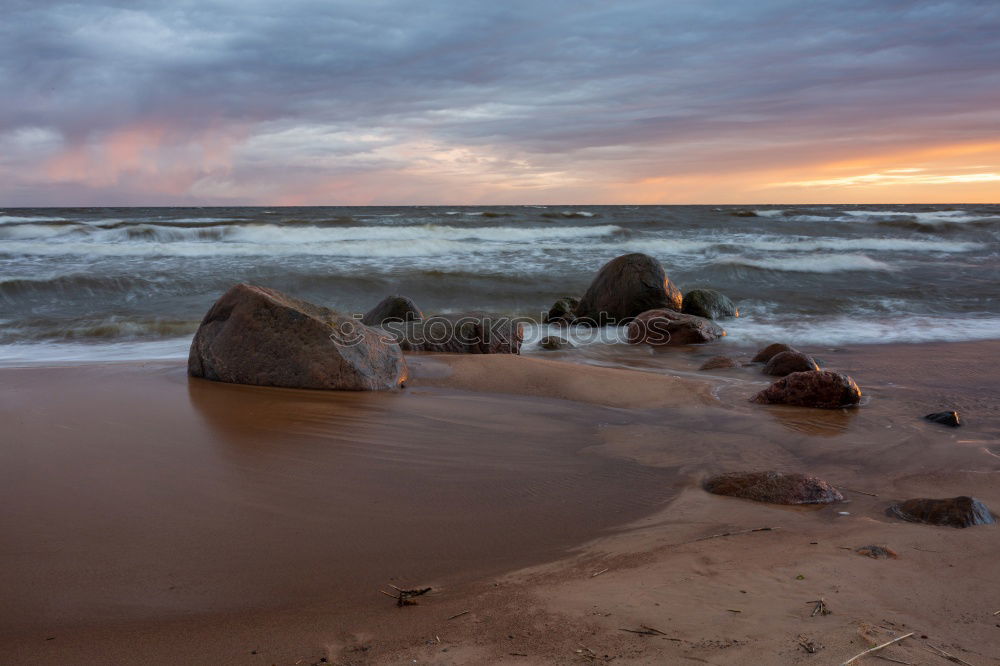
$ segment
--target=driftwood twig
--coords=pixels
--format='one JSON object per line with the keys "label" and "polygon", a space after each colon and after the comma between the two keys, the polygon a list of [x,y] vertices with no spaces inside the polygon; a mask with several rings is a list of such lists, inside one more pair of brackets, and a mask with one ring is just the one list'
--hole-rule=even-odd
{"label": "driftwood twig", "polygon": [[399,588],[391,584],[389,586],[398,592],[394,595],[379,589],[380,593],[393,598],[397,600],[397,606],[401,607],[409,605],[414,605],[418,602],[412,600],[412,598],[426,594],[432,590],[431,587],[406,590]]}
{"label": "driftwood twig", "polygon": [[759,527],[761,528],[756,528],[732,532],[727,532],[706,536],[676,545],[681,545],[703,541],[717,538],[733,536],[757,532],[775,531],[781,528],[773,527]]}
{"label": "driftwood twig", "polygon": [[[942,649],[928,643],[927,646],[933,649],[938,655],[954,663],[962,664],[966,666],[974,666],[969,662],[965,661],[958,657],[947,652]],[[929,652],[932,650],[926,650]]]}
{"label": "driftwood twig", "polygon": [[880,650],[891,645],[899,642],[914,635],[915,632],[911,632],[887,642],[864,651],[842,663],[841,666],[847,666],[864,656]]}
{"label": "driftwood twig", "polygon": [[465,615],[471,612],[472,611],[466,610],[451,616],[446,619],[449,620],[449,621]]}

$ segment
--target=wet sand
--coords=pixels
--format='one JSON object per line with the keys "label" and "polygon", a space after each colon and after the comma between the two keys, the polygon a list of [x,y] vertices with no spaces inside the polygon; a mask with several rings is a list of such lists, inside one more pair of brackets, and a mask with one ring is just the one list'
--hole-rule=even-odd
{"label": "wet sand", "polygon": [[[914,630],[919,635],[883,654],[914,663],[945,663],[924,649],[932,644],[977,665],[1000,660],[998,530],[994,526],[961,530],[900,523],[883,513],[891,499],[971,494],[1000,509],[1000,384],[987,360],[1000,360],[1000,342],[810,350],[829,368],[850,372],[866,392],[862,409],[829,411],[750,405],[745,399],[768,381],[757,368],[696,372],[709,348],[626,356],[613,369],[518,357],[411,356],[415,378],[403,392],[373,394],[328,393],[232,386],[188,379],[178,364],[136,364],[0,370],[0,413],[7,432],[0,453],[3,549],[0,564],[0,653],[5,663],[378,663],[588,663],[607,657],[639,663],[838,663],[871,645]],[[844,488],[849,504],[816,509],[784,508],[707,495],[699,483],[710,472],[768,468],[815,473]],[[390,585],[434,587],[418,606],[399,609],[377,591]],[[963,411],[965,426],[952,430],[922,421],[923,413],[954,407]],[[871,560],[846,549],[884,542],[900,553],[898,560]],[[834,614],[811,618],[808,601],[824,596]],[[761,527],[778,529],[696,541],[706,536]],[[670,637],[620,631],[652,626]]]}

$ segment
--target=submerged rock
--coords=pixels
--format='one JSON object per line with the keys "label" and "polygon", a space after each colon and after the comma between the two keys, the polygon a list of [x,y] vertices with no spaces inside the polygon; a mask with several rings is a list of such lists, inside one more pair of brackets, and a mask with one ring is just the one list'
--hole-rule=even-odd
{"label": "submerged rock", "polygon": [[399,345],[403,351],[464,353],[477,354],[519,354],[523,333],[521,324],[506,316],[486,313],[468,313],[466,314],[440,315],[413,322],[388,322],[382,327]]}
{"label": "submerged rock", "polygon": [[839,373],[819,370],[820,371],[795,372],[776,382],[751,398],[751,402],[763,404],[780,404],[831,409],[859,405],[862,392],[852,378]]}
{"label": "submerged rock", "polygon": [[576,318],[575,312],[580,303],[579,299],[572,297],[562,297],[555,302],[548,312],[543,318],[543,323],[572,323]]}
{"label": "submerged rock", "polygon": [[362,323],[369,326],[378,326],[388,321],[397,321],[402,322],[419,320],[423,318],[423,314],[412,300],[403,296],[387,296],[361,318]]}
{"label": "submerged rock", "polygon": [[765,374],[775,376],[784,376],[796,372],[812,371],[819,370],[818,364],[809,356],[800,352],[794,351],[784,351],[773,356],[766,364],[762,371]]}
{"label": "submerged rock", "polygon": [[567,340],[559,336],[545,336],[539,342],[539,347],[546,350],[557,350],[573,348],[573,345]]}
{"label": "submerged rock", "polygon": [[946,411],[935,413],[927,414],[924,418],[936,423],[953,427],[959,427],[961,424],[958,412],[956,411]]}
{"label": "submerged rock", "polygon": [[738,497],[755,501],[786,505],[835,503],[844,499],[841,493],[824,480],[798,473],[786,473],[774,471],[730,473],[711,477],[705,482],[704,487],[709,493]]}
{"label": "submerged rock", "polygon": [[963,528],[977,525],[992,524],[996,521],[989,509],[980,500],[967,496],[960,496],[955,498],[939,499],[911,499],[891,506],[888,510],[889,514],[907,521],[935,525]]}
{"label": "submerged rock", "polygon": [[628,326],[627,334],[630,345],[644,343],[656,346],[698,344],[710,342],[726,335],[725,330],[710,320],[665,309],[657,309],[640,313]]}
{"label": "submerged rock", "polygon": [[739,313],[733,302],[727,297],[718,291],[710,289],[696,289],[686,293],[683,298],[682,305],[682,312],[688,314],[711,319],[738,317]]}
{"label": "submerged rock", "polygon": [[725,356],[716,356],[709,359],[702,364],[699,369],[702,370],[706,370],[728,368],[736,368],[741,367],[741,363],[735,359]]}
{"label": "submerged rock", "polygon": [[399,346],[385,339],[380,331],[361,324],[353,318],[263,287],[239,284],[228,291],[210,308],[194,336],[189,353],[188,371],[191,376],[229,383],[315,389],[378,390],[398,387],[407,378],[407,368]]}
{"label": "submerged rock", "polygon": [[683,299],[682,292],[670,281],[659,261],[645,254],[633,253],[620,256],[610,261],[600,269],[581,300],[575,312],[579,323],[591,325],[624,324],[644,312],[657,309],[681,310]]}
{"label": "submerged rock", "polygon": [[773,357],[778,354],[784,352],[796,352],[797,350],[788,345],[780,343],[773,343],[759,350],[756,355],[752,358],[751,362],[761,362],[766,363]]}

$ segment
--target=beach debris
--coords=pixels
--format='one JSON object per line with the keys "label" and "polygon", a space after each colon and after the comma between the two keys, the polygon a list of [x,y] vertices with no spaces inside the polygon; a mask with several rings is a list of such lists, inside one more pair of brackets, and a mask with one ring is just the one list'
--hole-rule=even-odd
{"label": "beach debris", "polygon": [[576,322],[591,325],[623,324],[642,313],[653,309],[666,308],[680,312],[683,301],[683,294],[668,277],[662,265],[653,257],[639,252],[618,256],[601,267],[585,293],[575,311]]}
{"label": "beach debris", "polygon": [[742,610],[738,609],[725,609],[729,612],[736,613],[742,613]]}
{"label": "beach debris", "polygon": [[928,643],[924,649],[929,652],[935,653],[951,662],[961,664],[965,666],[974,666],[974,665],[933,645]]}
{"label": "beach debris", "polygon": [[901,641],[914,635],[915,632],[911,632],[904,635],[884,643],[868,649],[841,663],[841,666],[846,666],[869,654],[876,652]]}
{"label": "beach debris", "polygon": [[449,621],[465,615],[470,613],[472,611],[466,610],[451,616],[447,618],[447,621]]}
{"label": "beach debris", "polygon": [[592,574],[591,575],[592,578],[600,575],[609,571],[609,568],[605,568]]}
{"label": "beach debris", "polygon": [[565,296],[556,301],[547,313],[543,317],[543,323],[552,324],[571,324],[576,318],[575,312],[581,301],[577,298]]}
{"label": "beach debris", "polygon": [[699,369],[702,370],[720,369],[727,368],[736,368],[741,367],[741,363],[735,359],[725,356],[716,356],[709,359],[702,364]]}
{"label": "beach debris", "polygon": [[785,351],[774,355],[765,365],[761,372],[767,375],[783,377],[795,372],[812,371],[816,371],[820,369],[817,363],[812,357],[797,351]]}
{"label": "beach debris", "polygon": [[799,635],[798,643],[808,654],[815,654],[824,648],[824,646],[818,642],[803,635]]}
{"label": "beach debris", "polygon": [[837,515],[842,516],[847,516],[851,515],[850,512],[844,511],[839,511],[838,510]]}
{"label": "beach debris", "polygon": [[620,628],[621,631],[647,636],[660,636],[668,640],[676,642],[682,642],[682,639],[670,636],[661,630],[645,625],[640,625],[639,629]]}
{"label": "beach debris", "polygon": [[559,336],[546,336],[540,339],[538,344],[540,348],[552,351],[564,349],[569,349],[574,347],[574,345],[564,338]]}
{"label": "beach debris", "polygon": [[752,358],[751,362],[759,362],[766,363],[769,361],[776,355],[783,352],[797,352],[797,350],[787,344],[779,343],[772,343],[758,351],[756,355]]}
{"label": "beach debris", "polygon": [[814,617],[817,615],[825,616],[833,613],[832,612],[825,603],[825,599],[821,597],[820,599],[806,602],[806,604],[814,604],[814,607],[809,617]]}
{"label": "beach debris", "polygon": [[379,326],[388,321],[404,322],[423,319],[423,313],[410,298],[399,295],[392,295],[385,298],[361,318],[362,323],[369,326]]}
{"label": "beach debris", "polygon": [[739,317],[739,311],[731,300],[723,294],[713,289],[695,289],[686,293],[683,298],[681,311],[684,313],[710,319],[715,319]]}
{"label": "beach debris", "polygon": [[812,476],[796,473],[788,473],[773,471],[728,473],[710,477],[703,486],[709,493],[738,497],[755,501],[787,505],[814,504],[824,504],[838,502],[844,499],[841,493],[827,482]]}
{"label": "beach debris", "polygon": [[799,574],[794,578],[797,580],[805,580],[805,576],[803,574]]}
{"label": "beach debris", "polygon": [[953,498],[939,499],[928,499],[924,498],[912,499],[890,506],[887,512],[891,515],[906,521],[912,522],[961,528],[995,523],[995,519],[989,508],[978,499],[966,495]]}
{"label": "beach debris", "polygon": [[869,496],[874,497],[878,497],[878,494],[860,490],[839,486],[843,490],[855,493]]}
{"label": "beach debris", "polygon": [[379,590],[379,592],[396,600],[399,607],[414,605],[418,603],[412,598],[424,595],[431,591],[431,587],[411,589],[405,590],[390,584],[393,589],[396,590],[396,594],[392,594],[383,590]]}
{"label": "beach debris", "polygon": [[855,549],[856,553],[875,559],[898,559],[898,553],[892,549],[885,545],[867,545]]}
{"label": "beach debris", "polygon": [[600,657],[594,650],[580,644],[580,649],[575,650],[575,654],[586,659],[591,662],[602,661],[607,663],[616,658],[606,654]]}
{"label": "beach debris", "polygon": [[691,543],[718,538],[727,537],[751,533],[758,532],[764,532],[775,531],[781,528],[776,527],[761,527],[759,528],[755,528],[733,532],[726,532],[698,538],[690,541],[674,545],[681,545]]}
{"label": "beach debris", "polygon": [[649,344],[655,346],[699,344],[711,342],[725,336],[725,330],[709,319],[681,313],[668,309],[656,309],[643,312],[628,324],[627,337],[630,344]]}
{"label": "beach debris", "polygon": [[939,424],[954,427],[959,427],[961,423],[958,412],[956,411],[944,411],[925,415],[925,419]]}
{"label": "beach debris", "polygon": [[333,310],[296,299],[271,289],[239,283],[230,289],[209,309],[192,339],[187,369],[191,376],[228,383],[312,389],[371,390],[396,388],[407,378],[408,370],[399,346],[387,341],[381,332]]}
{"label": "beach debris", "polygon": [[830,409],[855,406],[860,403],[862,393],[853,379],[846,375],[830,371],[818,370],[792,373],[752,397],[749,401],[761,404],[779,404]]}

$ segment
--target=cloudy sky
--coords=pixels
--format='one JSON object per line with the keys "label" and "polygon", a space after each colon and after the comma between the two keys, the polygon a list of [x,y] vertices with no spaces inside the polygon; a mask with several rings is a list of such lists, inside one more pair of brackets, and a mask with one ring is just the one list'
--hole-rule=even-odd
{"label": "cloudy sky", "polygon": [[995,0],[942,2],[761,0],[558,1],[224,0],[70,3],[4,0],[0,34],[0,205],[369,204],[897,202],[999,202],[1000,196],[1000,3]]}

